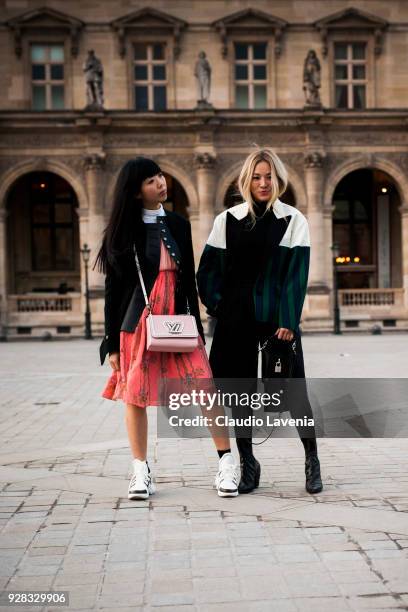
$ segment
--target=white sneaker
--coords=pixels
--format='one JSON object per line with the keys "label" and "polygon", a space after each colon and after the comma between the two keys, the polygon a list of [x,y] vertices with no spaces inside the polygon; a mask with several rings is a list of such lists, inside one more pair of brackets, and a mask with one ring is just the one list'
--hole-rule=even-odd
{"label": "white sneaker", "polygon": [[137,459],[133,459],[134,473],[130,481],[128,491],[128,499],[132,500],[139,499],[148,499],[149,495],[153,494],[156,490],[151,476],[150,469],[146,461],[142,461]]}
{"label": "white sneaker", "polygon": [[215,486],[220,497],[234,497],[238,495],[238,472],[237,465],[233,456],[232,453],[226,453],[219,459],[219,470],[215,478]]}

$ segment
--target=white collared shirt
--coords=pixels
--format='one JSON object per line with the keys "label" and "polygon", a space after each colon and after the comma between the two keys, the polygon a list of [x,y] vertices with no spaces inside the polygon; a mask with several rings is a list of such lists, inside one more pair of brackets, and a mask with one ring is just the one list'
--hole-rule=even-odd
{"label": "white collared shirt", "polygon": [[166,214],[164,209],[162,205],[157,209],[152,210],[150,209],[142,208],[142,219],[144,223],[156,223],[158,217],[163,216]]}

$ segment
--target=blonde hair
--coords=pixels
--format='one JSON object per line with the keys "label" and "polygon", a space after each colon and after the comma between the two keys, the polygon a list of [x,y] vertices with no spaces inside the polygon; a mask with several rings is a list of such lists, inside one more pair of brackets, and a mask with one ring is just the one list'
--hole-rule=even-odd
{"label": "blonde hair", "polygon": [[288,183],[288,173],[283,163],[276,153],[270,147],[257,147],[246,159],[241,170],[238,180],[238,188],[243,199],[248,203],[250,216],[255,223],[256,217],[254,207],[254,200],[251,191],[251,184],[256,165],[260,162],[264,161],[270,164],[271,170],[271,195],[266,207],[266,211],[271,209],[276,201],[286,190]]}

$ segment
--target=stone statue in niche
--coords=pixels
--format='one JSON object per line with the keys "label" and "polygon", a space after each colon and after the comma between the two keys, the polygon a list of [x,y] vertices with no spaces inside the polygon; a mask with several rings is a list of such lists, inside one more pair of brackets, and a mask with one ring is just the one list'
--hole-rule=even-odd
{"label": "stone statue in niche", "polygon": [[309,50],[304,62],[303,79],[303,88],[305,95],[305,107],[321,107],[321,103],[319,90],[321,86],[321,67],[320,62],[314,50]]}
{"label": "stone statue in niche", "polygon": [[85,74],[87,103],[85,110],[91,111],[94,110],[103,110],[104,99],[103,88],[103,67],[101,61],[96,56],[94,50],[89,50],[87,58],[83,65],[83,70]]}
{"label": "stone statue in niche", "polygon": [[208,101],[210,95],[211,79],[211,67],[204,51],[200,51],[198,55],[198,59],[195,65],[194,77],[195,76],[197,80],[198,92],[197,108],[200,109],[212,108],[212,105]]}

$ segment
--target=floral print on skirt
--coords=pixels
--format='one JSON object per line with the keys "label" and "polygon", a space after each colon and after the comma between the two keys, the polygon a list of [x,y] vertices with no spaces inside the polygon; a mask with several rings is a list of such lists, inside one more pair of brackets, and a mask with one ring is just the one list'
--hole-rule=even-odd
{"label": "floral print on skirt", "polygon": [[[132,404],[143,407],[160,405],[159,396],[159,387],[160,379],[178,379],[186,390],[191,389],[188,383],[194,379],[212,379],[212,374],[204,344],[200,336],[198,347],[191,353],[152,352],[146,350],[146,319],[149,311],[145,308],[133,333],[120,331],[120,371],[112,372],[102,394],[104,398],[114,400],[122,399],[126,404]],[[150,294],[149,299],[153,314],[175,314],[175,297],[177,266],[161,241],[161,249],[159,273]]]}

